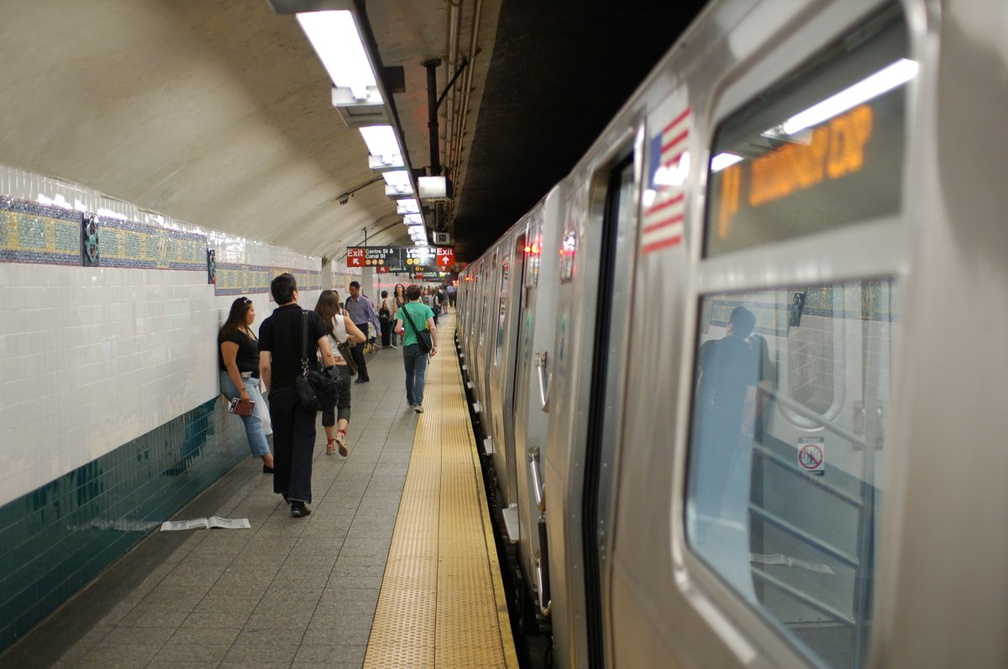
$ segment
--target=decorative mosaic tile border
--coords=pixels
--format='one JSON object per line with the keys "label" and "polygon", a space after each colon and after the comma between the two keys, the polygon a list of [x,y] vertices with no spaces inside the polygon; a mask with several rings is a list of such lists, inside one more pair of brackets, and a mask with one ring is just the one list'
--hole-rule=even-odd
{"label": "decorative mosaic tile border", "polygon": [[195,271],[206,271],[207,237],[202,234],[154,227],[133,222],[97,217],[101,265],[108,266],[147,269],[165,269]]}
{"label": "decorative mosaic tile border", "polygon": [[0,262],[16,262],[36,264],[82,265],[81,244],[81,213],[74,211],[0,196]]}
{"label": "decorative mosaic tile border", "polygon": [[103,217],[68,209],[0,196],[0,262],[193,271],[207,272],[209,283],[215,284],[215,296],[268,293],[270,281],[279,274],[288,272],[294,275],[301,290],[322,290],[322,271],[230,263],[216,263],[206,234],[160,227],[125,220]]}

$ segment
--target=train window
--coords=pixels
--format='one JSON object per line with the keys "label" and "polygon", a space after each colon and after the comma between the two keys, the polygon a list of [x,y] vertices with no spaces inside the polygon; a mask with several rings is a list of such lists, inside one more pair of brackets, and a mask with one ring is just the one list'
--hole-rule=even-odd
{"label": "train window", "polygon": [[870,624],[875,536],[881,496],[877,487],[885,460],[885,421],[889,410],[891,350],[897,320],[894,280],[887,278],[702,297],[688,463],[686,519],[687,539],[692,550],[747,602],[786,633],[796,646],[829,667],[857,667],[863,662]]}
{"label": "train window", "polygon": [[510,270],[511,256],[508,254],[503,256],[500,273],[500,281],[498,293],[497,326],[497,333],[494,360],[495,366],[499,365],[504,341],[507,307],[508,289],[508,285]]}
{"label": "train window", "polygon": [[841,40],[810,65],[723,121],[718,128],[710,156],[704,254],[708,257],[898,213],[901,196],[901,170],[904,154],[904,101],[906,84],[916,76],[917,63],[908,59],[907,33],[900,9],[894,8]]}

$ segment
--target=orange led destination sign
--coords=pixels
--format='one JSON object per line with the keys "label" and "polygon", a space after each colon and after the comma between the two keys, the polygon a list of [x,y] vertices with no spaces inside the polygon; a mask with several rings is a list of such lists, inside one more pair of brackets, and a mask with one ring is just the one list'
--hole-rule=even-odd
{"label": "orange led destination sign", "polygon": [[[720,175],[720,189],[716,222],[717,237],[725,240],[731,233],[732,221],[742,207],[760,207],[829,181],[837,180],[860,171],[865,165],[865,146],[872,137],[874,118],[873,108],[868,105],[862,105],[809,131],[807,143],[790,143],[752,160],[727,167]],[[744,183],[743,170],[748,170],[748,184]]]}

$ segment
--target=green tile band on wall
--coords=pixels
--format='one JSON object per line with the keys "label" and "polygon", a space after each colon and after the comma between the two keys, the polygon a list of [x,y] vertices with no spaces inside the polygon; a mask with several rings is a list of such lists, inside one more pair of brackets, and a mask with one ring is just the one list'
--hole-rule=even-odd
{"label": "green tile band on wall", "polygon": [[216,397],[111,452],[11,502],[0,507],[0,653],[7,649],[108,567],[246,457],[250,457],[242,422],[227,412],[225,401]]}

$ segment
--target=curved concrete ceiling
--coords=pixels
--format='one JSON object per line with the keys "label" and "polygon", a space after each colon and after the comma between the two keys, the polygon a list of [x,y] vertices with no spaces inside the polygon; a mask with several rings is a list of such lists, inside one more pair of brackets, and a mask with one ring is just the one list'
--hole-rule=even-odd
{"label": "curved concrete ceiling", "polygon": [[[347,245],[362,242],[367,229],[369,244],[410,244],[381,179],[344,196],[374,179],[360,132],[348,128],[331,104],[329,78],[293,16],[277,16],[265,0],[89,0],[82,2],[37,0],[5,3],[0,48],[0,163],[72,181],[186,222],[284,246],[306,254],[339,258]],[[407,91],[395,97],[410,156],[428,156],[426,73],[422,61],[440,57],[439,85],[446,83],[449,5],[441,0],[386,0],[368,3],[367,10],[385,65],[404,65]],[[491,47],[498,3],[483,2],[482,35]],[[473,10],[471,5],[461,28],[467,48]],[[473,69],[479,86],[488,64],[477,59]]]}
{"label": "curved concrete ceiling", "polygon": [[[402,245],[411,243],[381,182],[367,166],[367,149],[358,131],[347,127],[331,103],[329,78],[293,16],[277,16],[265,0],[34,0],[4,3],[0,51],[0,163],[68,180],[188,223],[339,260],[349,244]],[[469,56],[475,16],[480,11],[470,82],[461,77],[440,109],[441,162],[453,170],[457,190],[447,223],[454,226],[457,258],[471,260],[561,179],[700,8],[702,0],[642,0],[632,3],[514,0],[356,0],[366,11],[383,65],[404,67],[405,91],[393,96],[413,168],[429,165],[426,61],[438,57],[437,86],[439,96],[464,56]],[[456,108],[464,90],[471,92],[461,142],[446,149],[447,109]],[[449,59],[449,44],[457,44],[458,55]]]}

